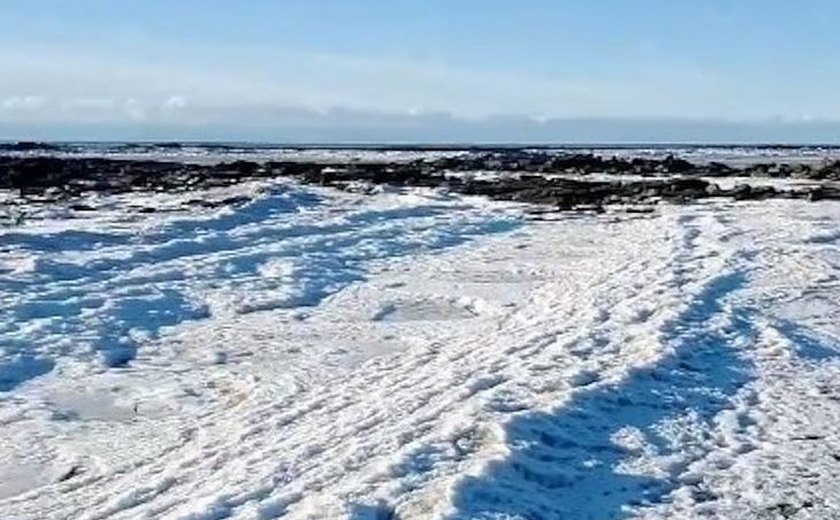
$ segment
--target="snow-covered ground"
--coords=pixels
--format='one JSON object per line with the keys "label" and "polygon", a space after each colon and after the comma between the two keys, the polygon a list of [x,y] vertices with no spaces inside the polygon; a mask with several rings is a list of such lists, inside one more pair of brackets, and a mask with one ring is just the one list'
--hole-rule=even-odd
{"label": "snow-covered ground", "polygon": [[[102,197],[89,200],[96,213],[57,208],[28,209],[22,224],[0,229],[0,516],[3,520],[134,518],[199,519],[383,519],[840,518],[840,237],[840,203],[791,201],[725,202],[660,207],[653,215],[562,215],[534,221],[519,207],[418,189],[365,195],[258,182],[235,188],[252,202],[203,212],[180,210],[182,198],[231,197],[231,193]],[[150,206],[171,210],[146,215],[138,210]]]}
{"label": "snow-covered ground", "polygon": [[[282,161],[331,162],[400,163],[418,160],[434,160],[447,157],[461,157],[484,153],[493,148],[447,147],[437,150],[395,146],[391,147],[338,146],[324,147],[310,145],[298,146],[259,144],[232,144],[225,146],[198,143],[169,146],[165,144],[89,143],[55,143],[51,146],[18,151],[5,151],[4,154],[21,157],[51,155],[62,157],[103,157],[127,160],[167,160],[196,163],[216,163],[224,161],[247,160],[261,162],[273,160]],[[536,153],[561,154],[579,153],[599,155],[605,157],[663,159],[671,155],[699,164],[718,162],[739,166],[762,162],[819,164],[828,161],[840,160],[840,147],[832,146],[720,146],[676,145],[668,146],[574,146],[525,149]]]}
{"label": "snow-covered ground", "polygon": [[66,158],[96,158],[103,157],[115,160],[146,160],[169,161],[203,164],[213,164],[228,161],[246,160],[259,162],[272,161],[292,161],[322,163],[340,162],[387,163],[406,163],[418,160],[434,160],[447,157],[456,157],[470,155],[470,151],[457,149],[437,151],[422,150],[300,147],[257,145],[234,147],[220,147],[197,144],[172,148],[152,145],[127,145],[123,143],[81,143],[63,145],[56,149],[38,149],[23,151],[5,152],[5,155],[20,157],[54,156]]}

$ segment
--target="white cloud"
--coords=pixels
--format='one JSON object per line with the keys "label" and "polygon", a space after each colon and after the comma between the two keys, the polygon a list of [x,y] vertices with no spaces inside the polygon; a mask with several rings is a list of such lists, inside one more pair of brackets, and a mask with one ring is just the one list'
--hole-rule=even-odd
{"label": "white cloud", "polygon": [[[366,113],[395,114],[420,118],[429,113],[444,113],[474,121],[501,114],[536,115],[535,122],[558,118],[674,118],[757,120],[778,116],[797,119],[801,114],[819,114],[822,119],[840,119],[840,109],[832,94],[817,81],[795,95],[771,82],[759,90],[723,74],[688,67],[640,68],[624,75],[596,77],[530,74],[514,71],[454,67],[443,63],[377,59],[355,56],[321,55],[277,49],[245,48],[194,48],[149,42],[141,48],[112,50],[29,48],[24,52],[6,44],[0,58],[0,117],[6,120],[47,121],[160,121],[168,123],[201,124],[208,121],[250,122],[289,118],[294,109],[319,118],[337,109]],[[20,95],[36,91],[39,95]]]}
{"label": "white cloud", "polygon": [[27,95],[22,96],[11,96],[4,98],[0,104],[0,107],[5,110],[10,111],[31,111],[40,109],[46,105],[47,100],[44,96]]}
{"label": "white cloud", "polygon": [[[184,113],[186,101],[192,106],[294,106],[322,112],[337,108],[398,113],[446,111],[464,117],[476,118],[501,113],[538,113],[550,116],[632,116],[647,111],[649,116],[691,111],[697,105],[690,102],[700,87],[693,78],[682,78],[677,72],[670,72],[667,81],[658,85],[645,78],[612,78],[604,80],[531,76],[517,72],[455,68],[442,63],[388,60],[259,49],[177,49],[159,54],[137,51],[110,55],[103,51],[46,49],[15,53],[12,49],[0,55],[0,75],[10,79],[0,86],[0,95],[7,89],[48,89],[51,96],[66,99],[101,98],[134,99],[137,105],[123,115],[138,118],[141,105],[146,117],[156,110]],[[126,54],[134,57],[132,61],[125,60]]]}
{"label": "white cloud", "polygon": [[171,96],[164,102],[163,107],[166,110],[173,111],[187,107],[187,99],[183,96]]}

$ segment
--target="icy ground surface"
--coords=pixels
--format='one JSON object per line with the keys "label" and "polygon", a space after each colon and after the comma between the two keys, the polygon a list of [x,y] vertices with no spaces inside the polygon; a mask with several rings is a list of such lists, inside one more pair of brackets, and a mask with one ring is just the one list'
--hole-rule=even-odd
{"label": "icy ground surface", "polygon": [[[727,202],[660,208],[652,215],[559,216],[549,221],[529,220],[518,207],[425,191],[357,195],[274,184],[252,184],[235,189],[255,197],[252,202],[224,209],[184,212],[176,195],[108,197],[85,201],[100,210],[84,214],[56,207],[30,211],[22,225],[0,229],[0,519],[409,519],[840,518],[840,204],[795,201]],[[144,215],[137,210],[150,205],[171,210]]]}
{"label": "icy ground surface", "polygon": [[[418,160],[432,160],[448,157],[468,156],[475,153],[484,154],[487,149],[448,147],[434,151],[427,149],[395,146],[341,146],[325,147],[310,145],[293,146],[283,145],[232,143],[225,145],[206,143],[183,143],[175,145],[147,143],[104,143],[53,143],[49,146],[26,151],[3,152],[9,155],[20,156],[53,155],[63,157],[107,157],[113,159],[142,160],[169,160],[202,163],[216,163],[224,161],[249,160],[260,162],[269,160],[326,162],[347,161],[400,163]],[[840,146],[791,146],[779,147],[758,145],[728,146],[665,145],[645,147],[636,145],[611,147],[603,145],[578,145],[530,149],[537,152],[552,154],[587,153],[608,157],[632,158],[637,157],[661,159],[671,155],[697,163],[720,162],[741,166],[756,162],[817,163],[840,160]]]}

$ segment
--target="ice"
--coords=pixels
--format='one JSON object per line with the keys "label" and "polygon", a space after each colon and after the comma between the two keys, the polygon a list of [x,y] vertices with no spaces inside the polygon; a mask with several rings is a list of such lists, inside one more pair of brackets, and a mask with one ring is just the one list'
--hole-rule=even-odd
{"label": "ice", "polygon": [[[522,207],[426,190],[383,190],[368,196],[271,182],[237,187],[251,202],[200,211],[184,205],[185,194],[129,195],[93,199],[98,209],[81,215],[63,207],[31,208],[26,223],[0,230],[0,517],[18,519],[113,518],[357,519],[832,518],[839,514],[840,343],[837,226],[840,204],[784,200],[664,206],[644,217],[614,213],[530,220]],[[170,211],[140,215],[131,208],[165,205]]]}
{"label": "ice", "polygon": [[[47,147],[37,147],[24,151],[4,151],[5,154],[18,156],[53,155],[64,157],[107,157],[115,159],[144,160],[168,160],[203,163],[242,160],[266,161],[271,160],[338,162],[352,161],[361,162],[408,162],[416,160],[433,160],[446,157],[457,157],[494,149],[529,149],[516,144],[461,147],[456,146],[362,145],[332,146],[267,144],[159,143],[53,143]],[[665,144],[653,146],[612,146],[603,144],[538,147],[529,150],[554,153],[591,153],[604,156],[663,158],[672,155],[697,163],[720,162],[737,165],[759,162],[817,163],[840,158],[840,149],[836,146],[798,145],[719,145]]]}

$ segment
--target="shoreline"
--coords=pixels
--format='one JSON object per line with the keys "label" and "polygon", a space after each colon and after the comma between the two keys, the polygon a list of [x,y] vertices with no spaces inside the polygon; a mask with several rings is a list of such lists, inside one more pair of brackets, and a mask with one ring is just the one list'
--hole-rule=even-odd
{"label": "shoreline", "polygon": [[[437,188],[460,194],[485,196],[490,199],[536,204],[550,210],[602,209],[606,205],[650,205],[662,202],[685,203],[711,198],[750,200],[773,198],[797,198],[811,200],[840,200],[840,160],[821,164],[755,163],[744,166],[734,166],[718,162],[696,163],[670,155],[664,158],[626,157],[604,157],[585,153],[557,154],[535,151],[497,151],[422,158],[405,161],[383,159],[362,161],[351,158],[340,160],[236,161],[211,164],[143,159],[126,160],[103,157],[73,157],[0,155],[0,189],[12,192],[18,199],[31,203],[72,201],[90,193],[179,192],[232,186],[250,180],[288,179],[306,185],[324,186],[347,190],[364,190],[379,186]],[[753,180],[799,181],[795,183],[750,182]]]}

